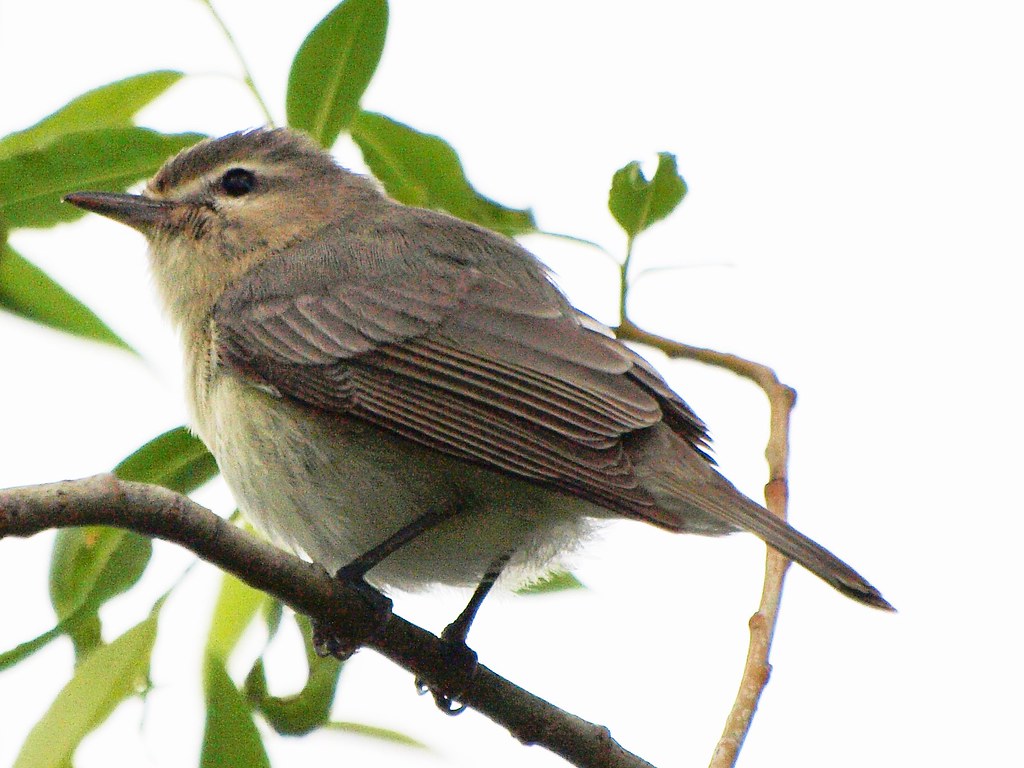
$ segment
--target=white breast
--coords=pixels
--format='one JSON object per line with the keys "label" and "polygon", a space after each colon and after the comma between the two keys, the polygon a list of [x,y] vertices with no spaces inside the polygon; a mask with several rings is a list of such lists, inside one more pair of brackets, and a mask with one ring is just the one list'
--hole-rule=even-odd
{"label": "white breast", "polygon": [[505,576],[518,584],[542,575],[563,553],[574,549],[593,527],[585,516],[608,514],[579,499],[446,456],[360,422],[306,409],[230,377],[216,374],[203,389],[203,401],[194,404],[198,430],[214,455],[243,512],[257,525],[333,572],[427,512],[452,510],[453,518],[400,549],[367,575],[371,583],[411,590],[433,583],[474,586],[497,557],[515,549]]}

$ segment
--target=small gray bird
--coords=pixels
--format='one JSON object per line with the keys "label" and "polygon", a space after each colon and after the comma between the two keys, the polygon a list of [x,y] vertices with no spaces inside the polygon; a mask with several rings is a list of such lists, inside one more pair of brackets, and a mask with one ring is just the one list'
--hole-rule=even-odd
{"label": "small gray bird", "polygon": [[855,600],[891,610],[879,592],[844,562],[736,490],[713,466],[704,424],[647,362],[566,301],[536,258],[512,240],[442,213],[402,205],[386,197],[373,181],[340,168],[330,155],[293,130],[261,128],[202,142],[169,160],[139,196],[86,191],[68,195],[68,202],[131,226],[148,237],[153,273],[165,306],[183,337],[191,418],[244,512],[257,524],[342,577],[408,590],[431,584],[478,585],[473,600],[445,637],[462,643],[481,600],[501,572],[515,582],[537,577],[559,556],[587,539],[595,518],[633,518],[673,531],[713,535],[748,530]]}

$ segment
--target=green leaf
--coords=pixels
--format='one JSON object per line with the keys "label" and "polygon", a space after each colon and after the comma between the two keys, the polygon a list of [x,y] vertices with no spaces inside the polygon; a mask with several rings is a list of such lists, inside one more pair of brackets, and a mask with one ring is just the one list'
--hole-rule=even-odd
{"label": "green leaf", "polygon": [[29,733],[14,764],[14,768],[66,768],[70,766],[74,752],[84,737],[104,721],[122,701],[146,685],[151,654],[157,631],[157,622],[161,601],[146,619],[108,645],[97,648],[76,670],[72,678],[59,694],[49,709]]}
{"label": "green leaf", "polygon": [[95,612],[88,606],[83,606],[58,623],[55,627],[32,639],[24,642],[12,649],[0,654],[0,672],[13,666],[47,645],[52,641],[67,634],[74,636],[80,623],[87,622],[94,622],[97,618]]}
{"label": "green leaf", "polygon": [[87,605],[94,616],[69,627],[69,633],[75,643],[76,657],[79,661],[94,650],[101,641],[100,625],[97,613],[102,604],[127,590],[138,581],[149,562],[152,551],[151,539],[129,531],[100,527],[67,528],[57,532],[53,551],[50,572],[50,596],[59,620],[63,620]]}
{"label": "green leaf", "polygon": [[430,749],[427,745],[407,735],[391,729],[352,722],[336,721],[330,721],[323,726],[329,730],[355,734],[377,739],[404,746],[420,749]]}
{"label": "green leaf", "polygon": [[524,595],[546,594],[563,591],[571,590],[586,589],[586,586],[571,573],[566,571],[558,571],[548,574],[535,582],[517,590],[517,594]]}
{"label": "green leaf", "polygon": [[267,594],[262,613],[262,617],[268,633],[268,642],[274,638],[280,626],[284,613],[284,608],[283,603]]}
{"label": "green leaf", "polygon": [[65,631],[63,624],[58,624],[57,626],[30,640],[23,642],[11,649],[0,654],[0,672],[15,665],[47,645],[53,640],[64,635]]}
{"label": "green leaf", "polygon": [[385,41],[388,19],[387,0],[346,0],[333,9],[307,36],[296,55],[289,74],[286,101],[286,113],[289,126],[306,131],[325,148],[332,146],[340,133],[349,126],[359,107],[359,102],[377,67]]}
{"label": "green leaf", "polygon": [[264,593],[254,589],[230,574],[226,573],[222,577],[221,587],[213,613],[213,618],[207,641],[207,652],[222,659],[227,660],[243,634],[266,599]]}
{"label": "green leaf", "polygon": [[[151,539],[130,531],[106,527],[65,528],[57,533],[50,568],[50,596],[59,619],[63,620],[86,605],[95,614],[105,602],[129,589],[140,579],[151,558],[152,544]],[[115,467],[114,474],[124,480],[158,484],[180,493],[189,493],[213,477],[217,471],[216,463],[203,444],[183,427],[177,427],[151,440]],[[98,618],[77,622],[70,632],[76,648],[76,654],[79,659],[97,644],[100,634]]]}
{"label": "green leaf", "polygon": [[134,353],[133,349],[88,308],[40,269],[25,259],[5,242],[0,249],[0,308],[34,322],[84,338],[113,345]]}
{"label": "green leaf", "polygon": [[119,529],[91,526],[59,530],[55,541],[51,563],[50,582],[50,597],[59,619],[63,620],[80,606],[88,603],[98,609],[102,603],[126,590],[138,580],[148,563],[153,543],[149,538]]}
{"label": "green leaf", "polygon": [[201,768],[270,768],[270,763],[247,702],[228,675],[222,660],[213,654],[207,654],[204,667],[204,680],[206,695],[206,723],[201,750],[200,763]]}
{"label": "green leaf", "polygon": [[478,193],[467,180],[461,162],[453,148],[440,137],[419,132],[406,125],[380,114],[364,111],[359,113],[352,125],[352,135],[372,172],[393,198],[405,204],[442,210],[463,219],[510,236],[536,231],[536,225],[531,210],[507,208]]}
{"label": "green leaf", "polygon": [[102,128],[125,127],[131,125],[136,113],[150,103],[183,77],[183,72],[164,70],[136,75],[98,87],[79,96],[52,114],[30,127],[0,139],[0,159],[28,151],[40,149],[62,135],[75,132]]}
{"label": "green leaf", "polygon": [[672,212],[682,200],[687,190],[685,182],[678,172],[674,155],[663,151],[659,156],[658,168],[650,182],[644,176],[637,161],[629,163],[614,174],[609,195],[609,209],[615,219],[631,239]]}
{"label": "green leaf", "polygon": [[320,657],[312,647],[310,623],[306,617],[295,616],[304,640],[308,672],[307,681],[302,690],[295,694],[281,697],[271,695],[268,689],[262,659],[256,661],[246,679],[244,690],[246,697],[261,713],[274,730],[284,735],[301,735],[315,730],[328,722],[342,666],[341,662],[332,657]]}
{"label": "green leaf", "polygon": [[0,160],[0,220],[8,227],[46,227],[79,217],[85,213],[74,206],[63,204],[61,197],[69,192],[88,189],[121,190],[154,173],[168,157],[198,142],[204,136],[191,133],[167,135],[143,128],[127,127],[83,131],[58,137],[41,149],[32,150]]}
{"label": "green leaf", "polygon": [[123,480],[142,482],[160,485],[178,493],[188,494],[214,477],[218,472],[216,461],[199,438],[195,437],[186,427],[182,426],[167,431],[148,442],[118,464],[113,473]]}

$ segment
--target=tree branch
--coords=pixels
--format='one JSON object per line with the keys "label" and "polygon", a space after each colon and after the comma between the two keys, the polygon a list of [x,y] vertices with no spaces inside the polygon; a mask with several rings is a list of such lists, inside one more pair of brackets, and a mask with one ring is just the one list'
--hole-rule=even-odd
{"label": "tree branch", "polygon": [[[434,690],[450,690],[454,680],[443,645],[437,637],[391,613],[382,629],[377,626],[376,615],[360,593],[332,577],[320,567],[304,561],[244,532],[186,497],[157,486],[122,481],[109,474],[51,484],[0,490],[0,539],[9,536],[27,537],[48,529],[94,525],[111,526],[174,542],[328,628],[340,628],[344,634],[370,638],[365,644],[420,678]],[[652,768],[648,763],[619,746],[606,727],[587,722],[556,707],[479,665],[471,682],[458,699],[504,727],[523,744],[543,746],[576,766],[595,768]]]}
{"label": "tree branch", "polygon": [[[787,517],[789,434],[790,415],[796,399],[795,389],[781,383],[770,367],[729,354],[685,344],[644,331],[624,316],[622,322],[615,332],[618,339],[641,343],[660,350],[670,357],[697,360],[706,364],[727,369],[756,383],[768,397],[770,408],[770,431],[765,453],[769,468],[769,480],[765,487],[766,507],[783,520]],[[735,765],[761,696],[770,676],[769,654],[776,626],[783,582],[789,561],[774,549],[768,546],[762,595],[758,610],[749,619],[750,641],[739,689],[710,763],[710,768],[730,768]]]}

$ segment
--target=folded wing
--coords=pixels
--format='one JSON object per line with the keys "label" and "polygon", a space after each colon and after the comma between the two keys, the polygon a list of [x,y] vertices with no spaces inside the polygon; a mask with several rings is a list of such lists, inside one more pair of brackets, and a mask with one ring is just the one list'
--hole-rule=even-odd
{"label": "folded wing", "polygon": [[706,437],[703,424],[645,361],[572,308],[545,276],[533,257],[508,240],[474,229],[472,241],[490,237],[487,250],[445,252],[434,239],[426,248],[411,225],[400,236],[386,239],[393,253],[370,253],[358,247],[359,238],[338,233],[296,247],[262,264],[225,293],[215,309],[218,360],[235,374],[306,405],[359,418],[434,449],[570,492],[616,512],[657,522],[661,516],[649,494],[639,486],[624,439],[663,420],[703,455]]}

